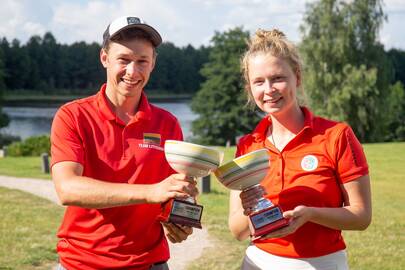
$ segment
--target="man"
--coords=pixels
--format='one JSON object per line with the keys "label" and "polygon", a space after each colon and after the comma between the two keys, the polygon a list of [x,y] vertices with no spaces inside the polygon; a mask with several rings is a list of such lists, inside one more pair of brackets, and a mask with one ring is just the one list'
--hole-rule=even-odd
{"label": "man", "polygon": [[60,262],[59,269],[168,269],[166,262],[169,258],[169,250],[165,235],[173,242],[180,242],[193,232],[191,228],[169,224],[160,224],[156,218],[160,212],[160,204],[171,198],[193,196],[197,194],[195,183],[183,175],[175,174],[166,161],[162,145],[167,139],[182,140],[182,133],[177,119],[166,111],[150,104],[143,90],[155,65],[156,57],[155,49],[162,43],[161,37],[155,29],[137,17],[122,17],[113,21],[104,32],[100,60],[106,70],[107,81],[96,95],[68,103],[59,109],[54,119],[51,132],[52,152],[52,176],[58,196],[62,204],[67,206],[64,218],[57,235],[60,239],[57,245]]}

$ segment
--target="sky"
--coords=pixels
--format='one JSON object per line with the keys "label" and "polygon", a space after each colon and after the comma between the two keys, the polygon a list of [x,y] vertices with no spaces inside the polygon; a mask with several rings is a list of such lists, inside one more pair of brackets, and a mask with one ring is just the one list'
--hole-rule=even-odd
{"label": "sky", "polygon": [[[5,37],[10,41],[15,38],[24,43],[33,35],[42,35],[47,32],[52,32],[58,43],[69,44],[80,41],[101,43],[102,35],[107,25],[115,18],[127,15],[138,16],[157,29],[161,34],[164,41],[169,41],[180,47],[190,44],[196,47],[209,44],[216,31],[222,32],[241,25],[246,30],[253,32],[259,28],[268,29],[277,28],[284,32],[291,41],[299,42],[301,38],[299,29],[305,9],[305,4],[315,0],[150,0],[2,0],[0,11],[0,37]],[[384,45],[386,49],[396,48],[405,50],[405,41],[404,24],[402,19],[405,15],[405,0],[384,0],[384,11],[388,17],[379,34],[379,39]]]}

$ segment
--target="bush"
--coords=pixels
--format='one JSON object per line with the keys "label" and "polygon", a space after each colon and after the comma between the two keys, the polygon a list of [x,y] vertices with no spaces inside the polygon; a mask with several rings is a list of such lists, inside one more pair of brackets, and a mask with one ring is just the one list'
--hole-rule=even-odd
{"label": "bush", "polygon": [[0,134],[0,148],[1,148],[10,144],[14,142],[22,141],[20,140],[22,139],[18,136],[16,136],[8,134]]}
{"label": "bush", "polygon": [[38,156],[42,154],[42,153],[46,153],[50,154],[50,139],[48,135],[41,135],[43,136],[38,136],[30,137],[25,140],[22,142],[15,142],[9,145],[7,149],[7,154],[10,156]]}

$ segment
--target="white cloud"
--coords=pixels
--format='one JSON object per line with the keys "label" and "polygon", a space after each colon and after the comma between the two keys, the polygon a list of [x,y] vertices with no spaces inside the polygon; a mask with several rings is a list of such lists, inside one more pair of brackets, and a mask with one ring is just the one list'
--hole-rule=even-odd
{"label": "white cloud", "polygon": [[[190,43],[195,46],[207,45],[213,36],[215,31],[224,31],[236,26],[243,26],[245,30],[253,32],[259,28],[279,28],[292,40],[296,42],[300,40],[299,28],[305,9],[305,3],[316,1],[314,0],[202,0],[119,0],[115,1],[101,0],[76,0],[72,1],[64,0],[43,0],[39,1],[19,0],[3,0],[0,12],[0,37],[6,36],[9,40],[16,38],[24,43],[33,35],[42,35],[47,31],[51,31],[58,42],[70,44],[77,41],[96,42],[101,42],[102,34],[110,21],[117,17],[124,15],[138,15],[159,30],[164,40],[173,42],[178,46],[183,46]],[[387,48],[394,47],[405,48],[405,35],[401,35],[402,24],[401,19],[405,13],[405,0],[385,0],[384,8],[389,17],[389,22],[385,23],[380,35]]]}

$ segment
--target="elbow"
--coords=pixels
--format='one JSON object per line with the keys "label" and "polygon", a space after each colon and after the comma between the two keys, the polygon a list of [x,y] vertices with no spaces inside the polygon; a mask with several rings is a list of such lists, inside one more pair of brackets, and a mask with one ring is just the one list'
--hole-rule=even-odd
{"label": "elbow", "polygon": [[371,223],[372,222],[372,218],[371,214],[368,216],[363,218],[363,219],[359,227],[359,230],[363,231],[367,229]]}
{"label": "elbow", "polygon": [[231,233],[234,238],[239,241],[242,241],[248,238],[249,236],[249,230],[248,228],[244,230],[240,228],[240,226],[233,225],[230,221],[228,225]]}
{"label": "elbow", "polygon": [[75,197],[72,191],[71,192],[71,187],[65,182],[67,181],[61,181],[61,183],[57,185],[55,181],[55,187],[58,199],[59,199],[59,204],[63,206],[77,205],[76,204]]}

